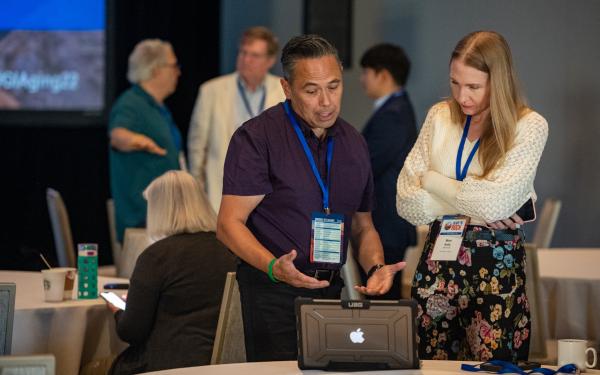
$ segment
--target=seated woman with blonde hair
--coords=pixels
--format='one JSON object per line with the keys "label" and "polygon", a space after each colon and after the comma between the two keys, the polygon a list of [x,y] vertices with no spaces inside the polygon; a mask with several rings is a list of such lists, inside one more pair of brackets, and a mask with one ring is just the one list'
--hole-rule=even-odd
{"label": "seated woman with blonde hair", "polygon": [[235,269],[235,259],[230,253],[215,237],[216,216],[196,181],[190,174],[180,171],[169,171],[156,179],[145,189],[144,196],[148,201],[147,222],[148,235],[155,242],[144,251],[138,259],[131,278],[125,311],[108,304],[115,314],[118,337],[131,344],[113,363],[110,374],[128,374],[209,364],[211,355],[226,273]]}

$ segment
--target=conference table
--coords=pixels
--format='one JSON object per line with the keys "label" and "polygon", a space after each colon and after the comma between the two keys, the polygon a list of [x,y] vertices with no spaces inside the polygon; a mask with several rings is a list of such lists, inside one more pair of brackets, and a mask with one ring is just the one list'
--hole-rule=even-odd
{"label": "conference table", "polygon": [[[60,302],[45,302],[41,272],[0,271],[0,282],[16,282],[15,311],[12,342],[12,355],[20,355],[41,354],[45,353],[54,354],[56,361],[56,374],[65,375],[78,375],[81,366],[94,360],[120,353],[127,345],[118,338],[115,328],[114,319],[102,298],[86,300],[68,300]],[[100,290],[105,283],[127,283],[128,279],[103,277],[99,276],[98,281]]]}
{"label": "conference table", "polygon": [[[340,374],[357,374],[364,375],[400,373],[404,375],[437,375],[460,374],[470,374],[460,370],[460,365],[465,362],[453,361],[443,361],[423,360],[421,363],[421,369],[400,370],[392,371],[374,371],[348,372],[309,370],[300,370],[297,366],[297,361],[291,361],[261,362],[228,364],[191,367],[144,373],[155,375],[190,375],[194,374],[211,375],[228,375],[233,374],[256,375],[291,375],[324,373],[329,375]],[[600,374],[600,371],[587,369],[586,374]],[[473,364],[477,362],[466,362]]]}
{"label": "conference table", "polygon": [[551,248],[551,249],[538,249],[538,261],[541,286],[540,295],[540,301],[543,308],[541,312],[545,317],[549,339],[566,339],[570,338],[585,339],[600,342],[600,320],[598,316],[600,309],[600,248]]}

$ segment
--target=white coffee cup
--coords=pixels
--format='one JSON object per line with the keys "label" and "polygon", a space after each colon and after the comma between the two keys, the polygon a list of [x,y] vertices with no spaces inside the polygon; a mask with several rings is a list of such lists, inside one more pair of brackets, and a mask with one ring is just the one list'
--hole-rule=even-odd
{"label": "white coffee cup", "polygon": [[64,293],[65,281],[67,273],[67,270],[58,268],[54,268],[52,269],[42,270],[43,285],[44,291],[44,297],[45,301],[51,302],[62,301],[64,297]]}
{"label": "white coffee cup", "polygon": [[[562,339],[558,341],[558,367],[567,364],[575,364],[579,370],[583,372],[587,368],[592,368],[596,366],[597,360],[597,353],[595,349],[591,347],[587,348],[587,340],[571,339]],[[591,364],[586,360],[589,352],[593,352],[593,361]]]}
{"label": "white coffee cup", "polygon": [[73,299],[73,291],[76,277],[77,273],[77,269],[72,267],[58,267],[57,269],[66,271],[66,276],[64,288],[64,300],[69,300]]}

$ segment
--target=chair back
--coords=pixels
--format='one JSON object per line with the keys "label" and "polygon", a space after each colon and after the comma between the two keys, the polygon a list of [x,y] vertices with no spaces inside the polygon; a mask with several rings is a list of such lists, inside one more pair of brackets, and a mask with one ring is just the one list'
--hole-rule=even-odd
{"label": "chair back", "polygon": [[238,363],[246,362],[246,357],[243,322],[242,318],[240,297],[238,285],[235,272],[228,272],[226,278],[215,338],[211,360],[211,364]]}
{"label": "chair back", "polygon": [[116,223],[114,203],[114,199],[107,199],[106,204],[107,213],[112,253],[113,258],[113,262],[116,268],[118,276],[121,264],[120,260],[121,256],[121,243],[117,240],[116,229]]}
{"label": "chair back", "polygon": [[533,243],[539,248],[549,248],[550,246],[562,204],[561,201],[553,198],[549,198],[545,200],[541,213],[538,218],[537,226],[534,234]]}
{"label": "chair back", "polygon": [[46,192],[46,196],[48,208],[53,234],[58,263],[60,267],[77,267],[73,241],[68,213],[63,200],[59,192],[51,188],[47,188]]}
{"label": "chair back", "polygon": [[541,298],[539,269],[537,247],[531,243],[525,243],[526,267],[525,271],[526,275],[526,291],[530,309],[531,323],[532,323],[530,336],[529,357],[537,359],[546,358],[548,353],[546,343],[547,337],[545,316],[542,312],[543,308]]}
{"label": "chair back", "polygon": [[16,288],[16,283],[0,283],[0,355],[9,355],[11,352],[12,337],[14,316],[14,312]]}
{"label": "chair back", "polygon": [[145,228],[125,228],[124,239],[122,249],[119,258],[119,266],[117,266],[117,276],[123,278],[131,278],[131,276],[138,258],[141,253],[150,245],[150,239],[148,236]]}
{"label": "chair back", "polygon": [[37,355],[13,356],[0,356],[0,375],[19,375],[23,374],[32,375],[55,375],[55,357],[51,354],[41,354]]}

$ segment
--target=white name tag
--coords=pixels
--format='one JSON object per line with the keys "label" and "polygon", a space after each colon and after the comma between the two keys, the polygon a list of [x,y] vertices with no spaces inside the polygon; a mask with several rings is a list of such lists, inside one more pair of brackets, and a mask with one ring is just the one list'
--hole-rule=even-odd
{"label": "white name tag", "polygon": [[314,263],[324,263],[337,264],[341,263],[342,248],[343,244],[344,216],[339,214],[312,213],[312,231],[310,261]]}
{"label": "white name tag", "polygon": [[469,221],[469,218],[464,216],[444,216],[440,227],[440,231],[437,237],[432,254],[431,259],[438,261],[457,261],[459,251],[462,243],[465,231]]}

